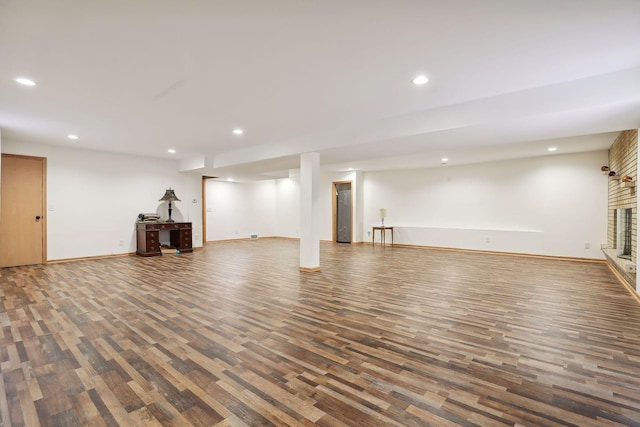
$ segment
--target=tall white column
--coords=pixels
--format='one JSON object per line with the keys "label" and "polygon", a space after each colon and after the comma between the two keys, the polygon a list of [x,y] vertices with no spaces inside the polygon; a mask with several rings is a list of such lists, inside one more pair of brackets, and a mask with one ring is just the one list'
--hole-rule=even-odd
{"label": "tall white column", "polygon": [[352,191],[355,184],[355,216],[354,221],[355,233],[354,232],[355,242],[364,242],[364,229],[363,225],[364,211],[364,172],[360,171],[356,171],[355,174],[354,184],[352,184]]}
{"label": "tall white column", "polygon": [[319,228],[320,221],[319,178],[319,153],[313,152],[300,155],[300,200],[301,204],[300,225],[300,271],[320,271],[320,265]]}

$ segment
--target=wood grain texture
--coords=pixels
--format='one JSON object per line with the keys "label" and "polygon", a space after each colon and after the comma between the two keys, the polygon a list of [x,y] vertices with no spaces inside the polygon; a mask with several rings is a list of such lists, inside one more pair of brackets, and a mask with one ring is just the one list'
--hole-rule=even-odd
{"label": "wood grain texture", "polygon": [[640,307],[603,263],[583,262],[421,249],[321,243],[321,272],[299,272],[297,241],[263,239],[209,244],[204,250],[186,254],[149,258],[123,257],[49,265],[0,269],[0,426],[314,426],[571,426],[640,425]]}

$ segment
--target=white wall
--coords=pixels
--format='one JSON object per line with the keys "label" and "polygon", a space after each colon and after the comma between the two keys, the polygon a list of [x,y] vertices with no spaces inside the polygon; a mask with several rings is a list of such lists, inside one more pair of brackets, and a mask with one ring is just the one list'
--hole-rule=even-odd
{"label": "white wall", "polygon": [[272,180],[247,183],[240,183],[211,180],[207,180],[205,185],[206,197],[206,221],[207,241],[243,238],[249,238],[250,234],[257,234],[261,237],[277,235],[275,224],[277,192],[276,182]]}
{"label": "white wall", "polygon": [[300,212],[301,208],[300,195],[300,186],[298,178],[276,179],[276,205],[275,228],[275,235],[282,237],[296,238],[300,238]]}
{"label": "white wall", "polygon": [[[379,224],[378,209],[385,207],[388,211],[387,224],[395,227],[396,243],[577,257],[602,258],[600,244],[606,242],[607,182],[600,173],[600,166],[607,163],[607,151],[559,155],[455,167],[363,173],[350,172],[320,175],[321,211],[320,239],[332,240],[332,181],[352,181],[354,192],[354,241],[370,241],[371,226]],[[193,222],[193,247],[202,246],[201,209],[201,179],[199,175],[179,172],[175,161],[3,140],[1,148],[4,153],[47,157],[47,251],[49,260],[134,252],[136,248],[134,222],[139,212],[161,212],[166,218],[166,205],[158,201],[168,187],[173,187],[182,201],[174,204],[173,219]],[[300,211],[299,183],[297,178],[242,184],[207,180],[207,240],[246,238],[253,232],[261,236],[299,237]]]}
{"label": "white wall", "polygon": [[[606,241],[607,181],[600,172],[600,166],[607,163],[607,151],[549,156],[463,166],[429,169],[370,172],[323,173],[320,177],[321,222],[319,239],[331,241],[332,237],[332,183],[338,181],[352,181],[354,194],[354,241],[371,241],[371,225],[380,225],[379,208],[386,208],[389,214],[384,223],[395,226],[395,242],[404,244],[590,258],[603,258],[600,245]],[[207,188],[207,240],[246,238],[252,233],[267,236],[299,237],[300,213],[299,182],[297,178],[243,184],[209,180]]]}
{"label": "white wall", "polygon": [[[207,216],[207,241],[243,238],[248,238],[250,233],[256,232],[261,236],[274,236],[296,238],[300,238],[300,190],[299,177],[246,183],[239,183],[211,180],[206,182]],[[356,172],[342,173],[320,174],[320,205],[321,213],[320,240],[332,240],[332,183],[336,181],[352,181],[352,190],[354,194],[354,237],[357,236],[357,193]],[[360,231],[362,227],[360,219]]]}
{"label": "white wall", "polygon": [[167,205],[158,201],[163,195],[166,188],[172,187],[181,201],[173,204],[172,218],[177,221],[188,221],[193,223],[193,247],[202,247],[202,226],[201,179],[200,175],[177,172],[177,162],[159,159],[61,147],[41,144],[23,143],[4,140],[2,147],[2,153],[47,157],[47,213],[47,259],[51,260],[136,252],[135,222],[139,212],[158,212],[167,217]]}
{"label": "white wall", "polygon": [[[607,204],[607,181],[600,172],[600,166],[607,164],[607,151],[557,155],[464,166],[429,169],[365,173],[364,192],[366,236],[370,236],[371,225],[380,225],[379,208],[386,208],[388,212],[385,224],[395,226],[395,242],[408,244],[590,258],[604,258],[599,245],[606,242]],[[585,249],[585,243],[589,243],[591,249]]]}

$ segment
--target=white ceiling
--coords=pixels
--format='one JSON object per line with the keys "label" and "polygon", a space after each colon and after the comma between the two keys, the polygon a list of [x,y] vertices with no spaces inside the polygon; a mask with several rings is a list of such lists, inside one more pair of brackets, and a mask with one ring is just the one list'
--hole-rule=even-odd
{"label": "white ceiling", "polygon": [[[176,159],[186,164],[204,158],[204,175],[276,177],[297,166],[300,152],[318,151],[325,170],[378,169],[439,166],[441,157],[448,156],[450,165],[546,154],[548,145],[558,146],[558,153],[605,149],[620,130],[640,127],[640,0],[435,0],[135,0],[94,1],[72,0],[0,0],[0,126],[3,138]],[[419,72],[428,75],[431,82],[420,88],[410,82]],[[21,75],[36,80],[36,87],[22,87],[12,80]],[[239,137],[230,132],[240,126],[246,133]],[[68,133],[78,133],[80,140],[67,140]]]}

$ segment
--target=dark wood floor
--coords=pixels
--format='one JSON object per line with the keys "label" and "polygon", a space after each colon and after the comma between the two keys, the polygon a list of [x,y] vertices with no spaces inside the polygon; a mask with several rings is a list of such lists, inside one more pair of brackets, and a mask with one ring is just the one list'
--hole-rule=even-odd
{"label": "dark wood floor", "polygon": [[275,239],[217,243],[194,253],[151,258],[127,257],[0,270],[0,426],[129,426],[384,425],[407,426],[555,426],[640,425],[640,307],[604,264],[422,249],[321,244],[321,273],[298,272],[298,242]]}

